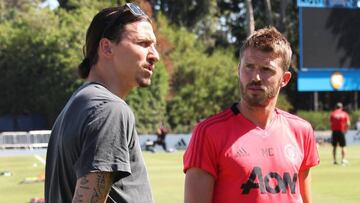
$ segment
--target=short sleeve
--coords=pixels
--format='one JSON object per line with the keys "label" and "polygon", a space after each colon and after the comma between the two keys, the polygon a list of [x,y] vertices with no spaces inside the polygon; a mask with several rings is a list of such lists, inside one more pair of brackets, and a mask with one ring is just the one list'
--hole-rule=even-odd
{"label": "short sleeve", "polygon": [[77,177],[80,177],[90,172],[94,171],[115,172],[117,179],[120,178],[125,177],[131,174],[129,151],[129,143],[135,132],[134,123],[134,117],[131,111],[125,103],[117,102],[107,102],[96,107],[90,116],[90,118],[83,130],[81,154],[77,163]]}
{"label": "short sleeve", "polygon": [[306,170],[310,168],[319,164],[320,160],[317,149],[316,140],[314,134],[314,132],[310,124],[307,125],[309,125],[306,132],[304,142],[304,158],[300,168],[300,171]]}
{"label": "short sleeve", "polygon": [[217,168],[216,166],[217,160],[215,143],[212,141],[211,136],[208,132],[208,130],[204,124],[200,123],[195,129],[192,134],[191,139],[189,145],[184,154],[183,159],[184,168],[183,169],[184,173],[191,168],[198,168],[203,170],[207,172],[212,175],[216,180],[217,176]]}

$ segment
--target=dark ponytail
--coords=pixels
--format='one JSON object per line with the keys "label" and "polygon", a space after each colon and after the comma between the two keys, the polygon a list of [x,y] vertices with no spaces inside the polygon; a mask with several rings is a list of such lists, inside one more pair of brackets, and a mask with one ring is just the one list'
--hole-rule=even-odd
{"label": "dark ponytail", "polygon": [[80,77],[84,79],[88,77],[90,70],[91,67],[89,58],[85,57],[81,63],[79,64],[78,69],[78,73]]}

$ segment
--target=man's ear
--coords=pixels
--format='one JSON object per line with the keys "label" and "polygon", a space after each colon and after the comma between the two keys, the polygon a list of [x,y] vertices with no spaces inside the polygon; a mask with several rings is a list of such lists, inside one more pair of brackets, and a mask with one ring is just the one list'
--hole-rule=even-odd
{"label": "man's ear", "polygon": [[110,57],[112,54],[112,50],[113,44],[110,40],[106,38],[102,38],[99,42],[99,54],[104,56],[105,57]]}
{"label": "man's ear", "polygon": [[290,71],[285,71],[285,72],[282,77],[281,86],[281,87],[285,87],[288,83],[290,80],[292,75]]}

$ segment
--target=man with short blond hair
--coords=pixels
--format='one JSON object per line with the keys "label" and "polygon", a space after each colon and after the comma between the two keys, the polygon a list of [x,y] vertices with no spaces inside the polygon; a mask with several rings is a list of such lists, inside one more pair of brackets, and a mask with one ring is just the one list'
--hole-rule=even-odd
{"label": "man with short blond hair", "polygon": [[193,131],[190,143],[184,155],[185,189],[185,203],[235,203],[244,202],[248,203],[279,202],[295,203],[303,202],[307,203],[311,202],[311,183],[310,168],[318,164],[319,159],[312,127],[307,121],[276,108],[277,99],[281,88],[286,86],[292,76],[288,70],[291,60],[291,48],[285,37],[274,28],[265,28],[254,32],[245,42],[240,52],[240,62],[238,69],[241,97],[240,101],[224,111],[209,118],[197,125]]}

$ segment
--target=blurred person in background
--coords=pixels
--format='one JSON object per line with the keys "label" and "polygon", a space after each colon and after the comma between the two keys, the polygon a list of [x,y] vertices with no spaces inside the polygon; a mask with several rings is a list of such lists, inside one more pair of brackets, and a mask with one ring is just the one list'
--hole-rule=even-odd
{"label": "blurred person in background", "polygon": [[155,63],[159,60],[159,54],[155,48],[156,40],[150,19],[136,4],[128,3],[123,6],[104,9],[95,15],[87,31],[84,49],[84,59],[79,66],[79,75],[87,81],[75,91],[58,117],[53,127],[48,147],[46,162],[45,193],[45,200],[50,203],[79,202],[153,202],[149,181],[143,158],[135,125],[135,120],[133,112],[124,100],[130,91],[137,86],[146,87],[150,85]]}
{"label": "blurred person in background", "polygon": [[157,129],[156,132],[157,138],[154,142],[153,145],[153,149],[154,149],[156,145],[161,145],[162,147],[165,152],[169,152],[165,139],[167,134],[168,134],[168,130],[165,126],[163,122],[162,121],[160,125]]}
{"label": "blurred person in background", "polygon": [[341,164],[344,165],[348,164],[348,161],[345,159],[346,155],[346,140],[345,135],[347,131],[350,126],[350,119],[348,113],[343,110],[343,104],[340,102],[338,102],[335,107],[335,110],[330,113],[330,124],[332,132],[331,138],[331,142],[333,147],[332,153],[333,157],[333,164],[338,164],[336,156],[337,146],[338,145],[340,146],[341,150]]}
{"label": "blurred person in background", "polygon": [[296,116],[276,108],[277,99],[281,88],[285,87],[291,78],[291,74],[288,69],[290,65],[292,52],[289,43],[285,37],[274,28],[270,27],[255,31],[244,43],[240,51],[240,62],[238,69],[241,97],[240,101],[224,111],[209,118],[199,123],[193,131],[190,143],[184,155],[185,189],[185,203],[233,203],[244,202],[249,203],[278,202],[311,202],[311,181],[310,168],[318,164],[319,160],[314,134],[310,123]]}

